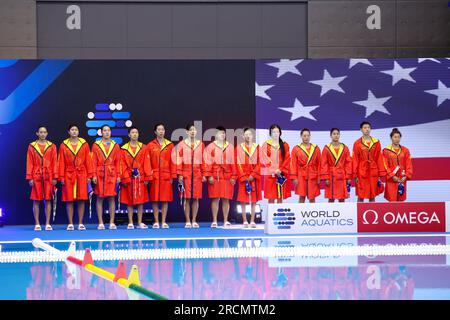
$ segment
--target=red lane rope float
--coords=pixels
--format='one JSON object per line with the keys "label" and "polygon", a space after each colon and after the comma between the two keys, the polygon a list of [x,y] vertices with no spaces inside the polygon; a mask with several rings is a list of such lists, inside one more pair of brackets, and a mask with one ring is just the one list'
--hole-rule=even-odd
{"label": "red lane rope float", "polygon": [[155,300],[168,300],[167,298],[140,286],[140,281],[138,269],[137,265],[133,265],[128,278],[126,276],[125,265],[123,261],[119,261],[119,266],[115,274],[112,273],[106,270],[94,265],[91,252],[89,248],[85,249],[85,253],[82,261],[74,256],[59,250],[47,244],[39,238],[32,239],[32,245],[43,250],[58,254],[66,260],[104,279],[117,284],[126,289],[130,289],[135,292]]}

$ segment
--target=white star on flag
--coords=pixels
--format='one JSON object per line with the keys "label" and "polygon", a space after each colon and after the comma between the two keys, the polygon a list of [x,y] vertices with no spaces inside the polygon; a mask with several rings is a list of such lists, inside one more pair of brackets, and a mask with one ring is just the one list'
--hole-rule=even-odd
{"label": "white star on flag", "polygon": [[411,73],[417,69],[418,68],[404,68],[399,64],[395,61],[394,62],[394,68],[389,70],[381,71],[383,73],[390,75],[392,78],[392,84],[393,86],[402,79],[413,82],[417,82],[411,77],[410,73]]}
{"label": "white star on flag", "polygon": [[418,62],[419,64],[427,60],[429,60],[437,63],[441,63],[440,61],[434,58],[418,58]]}
{"label": "white star on flag", "polygon": [[384,103],[392,97],[385,97],[379,98],[375,97],[373,93],[369,90],[368,93],[368,97],[366,100],[353,102],[353,103],[366,107],[366,111],[365,118],[369,117],[371,114],[377,111],[391,115],[390,114],[390,112],[384,107]]}
{"label": "white star on flag", "polygon": [[264,98],[270,100],[271,100],[270,96],[265,92],[274,86],[275,85],[258,85],[257,81],[256,83],[255,81],[255,96],[260,96],[258,97]]}
{"label": "white star on flag", "polygon": [[280,61],[278,62],[268,63],[267,65],[278,69],[277,75],[277,79],[278,78],[285,74],[290,72],[294,74],[301,75],[300,71],[296,68],[297,65],[303,61],[303,59],[289,60],[291,59],[280,59]]}
{"label": "white star on flag", "polygon": [[318,80],[310,81],[309,82],[320,86],[321,87],[321,91],[320,96],[322,96],[328,92],[328,91],[333,90],[340,92],[345,93],[343,89],[339,85],[339,83],[343,81],[346,77],[347,76],[337,77],[333,77],[329,74],[327,70],[325,68],[322,80]]}
{"label": "white star on flag", "polygon": [[303,106],[301,102],[296,98],[293,107],[287,107],[285,108],[279,107],[280,110],[286,111],[291,113],[291,117],[290,121],[292,121],[302,117],[316,121],[318,120],[310,113],[320,106]]}
{"label": "white star on flag", "polygon": [[373,64],[367,59],[350,59],[349,65],[349,69],[351,69],[351,68],[359,63],[368,65],[373,66]]}
{"label": "white star on flag", "polygon": [[438,83],[438,87],[437,89],[429,90],[425,90],[426,93],[432,94],[437,96],[437,105],[438,107],[444,102],[447,100],[450,100],[450,87],[446,87],[444,83],[439,80]]}

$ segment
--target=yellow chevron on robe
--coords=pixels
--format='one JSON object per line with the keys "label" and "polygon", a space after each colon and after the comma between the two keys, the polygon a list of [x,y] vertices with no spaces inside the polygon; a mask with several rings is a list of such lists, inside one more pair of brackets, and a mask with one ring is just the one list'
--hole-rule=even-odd
{"label": "yellow chevron on robe", "polygon": [[362,137],[361,140],[361,141],[363,145],[370,149],[376,144],[379,140],[371,136],[370,139],[371,139],[371,143],[369,146]]}
{"label": "yellow chevron on robe", "polygon": [[252,157],[254,153],[257,148],[258,145],[255,143],[253,143],[249,151],[247,149],[245,143],[241,143],[241,146],[245,153],[250,157]]}
{"label": "yellow chevron on robe", "polygon": [[[43,157],[43,154],[40,149],[38,145],[38,141],[35,141],[29,144]],[[46,141],[46,143],[44,149],[44,154],[47,150],[52,144],[50,141]]]}
{"label": "yellow chevron on robe", "polygon": [[133,158],[136,157],[136,156],[142,148],[142,144],[143,145],[141,142],[137,142],[136,151],[137,152],[133,152],[133,151],[129,142],[122,146],[122,149],[127,150],[128,152]]}
{"label": "yellow chevron on robe", "polygon": [[311,143],[311,147],[309,153],[307,150],[305,146],[301,143],[297,145],[299,146],[299,148],[304,151],[307,155],[308,156],[308,160],[307,162],[308,164],[311,160],[312,156],[313,155],[315,150],[317,146],[318,145],[312,144]]}
{"label": "yellow chevron on robe", "polygon": [[78,138],[78,141],[77,146],[75,151],[74,152],[71,146],[70,139],[70,138],[67,139],[62,142],[69,148],[69,150],[72,152],[76,155],[79,151],[84,143],[87,141],[82,138]]}
{"label": "yellow chevron on robe", "polygon": [[105,156],[105,158],[108,158],[116,144],[117,143],[113,140],[111,140],[111,144],[109,149],[107,153],[106,150],[102,141],[100,140],[95,142],[100,148]]}
{"label": "yellow chevron on robe", "polygon": [[344,149],[344,144],[342,143],[340,143],[339,149],[337,154],[336,154],[334,146],[333,147],[332,143],[329,143],[327,146],[335,159],[335,165],[338,162],[341,156]]}

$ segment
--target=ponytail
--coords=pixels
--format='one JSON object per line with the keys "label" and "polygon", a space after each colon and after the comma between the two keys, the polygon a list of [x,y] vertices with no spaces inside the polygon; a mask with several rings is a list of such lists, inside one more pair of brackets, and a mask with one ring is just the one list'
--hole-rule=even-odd
{"label": "ponytail", "polygon": [[281,156],[283,161],[285,158],[286,151],[285,150],[284,146],[284,142],[280,137],[279,140],[279,144],[281,151]]}
{"label": "ponytail", "polygon": [[280,134],[279,141],[279,146],[281,150],[281,154],[282,160],[284,160],[286,155],[286,152],[284,146],[284,142],[281,138],[282,131],[280,126],[276,124],[272,124],[269,129],[269,134],[271,134],[272,130],[276,128],[278,129]]}

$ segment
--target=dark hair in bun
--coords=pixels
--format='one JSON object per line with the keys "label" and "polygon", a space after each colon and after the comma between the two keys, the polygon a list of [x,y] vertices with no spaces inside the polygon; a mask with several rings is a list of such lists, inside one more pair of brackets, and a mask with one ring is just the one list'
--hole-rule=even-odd
{"label": "dark hair in bun", "polygon": [[398,128],[393,128],[390,134],[391,139],[392,138],[394,134],[399,134],[401,138],[402,136],[402,135],[400,131],[399,132]]}

